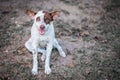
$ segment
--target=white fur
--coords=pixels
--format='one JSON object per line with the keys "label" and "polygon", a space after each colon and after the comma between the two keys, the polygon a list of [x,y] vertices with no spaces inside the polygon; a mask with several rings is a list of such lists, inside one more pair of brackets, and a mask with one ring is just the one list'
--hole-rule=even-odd
{"label": "white fur", "polygon": [[[38,52],[41,52],[42,54],[41,60],[44,61],[45,59],[45,72],[46,74],[50,74],[51,72],[50,64],[50,60],[51,52],[53,47],[57,48],[59,52],[62,57],[66,57],[66,56],[60,45],[58,43],[55,37],[54,26],[53,27],[53,22],[52,22],[49,24],[45,24],[44,19],[44,15],[43,11],[39,11],[34,17],[34,21],[33,25],[31,29],[31,36],[29,40],[25,43],[26,48],[31,52],[33,53],[33,65],[32,74],[36,75],[37,73],[38,75],[38,62],[37,58]],[[44,25],[46,30],[45,34],[41,35],[39,34],[38,29],[40,25]],[[40,16],[41,20],[40,22],[36,22],[35,19],[36,17]],[[46,51],[44,48],[42,47],[46,47]]]}

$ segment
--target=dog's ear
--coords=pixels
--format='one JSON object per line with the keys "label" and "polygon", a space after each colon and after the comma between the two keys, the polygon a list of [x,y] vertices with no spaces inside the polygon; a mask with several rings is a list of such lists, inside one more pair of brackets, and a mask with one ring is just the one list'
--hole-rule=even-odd
{"label": "dog's ear", "polygon": [[53,18],[54,21],[60,14],[60,11],[55,11],[51,13],[51,14]]}
{"label": "dog's ear", "polygon": [[33,19],[36,14],[37,13],[31,10],[26,10],[26,14],[27,14]]}

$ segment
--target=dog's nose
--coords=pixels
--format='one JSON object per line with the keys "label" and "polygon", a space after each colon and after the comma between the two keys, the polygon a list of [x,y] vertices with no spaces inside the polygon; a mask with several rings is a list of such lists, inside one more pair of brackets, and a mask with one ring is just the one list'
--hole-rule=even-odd
{"label": "dog's nose", "polygon": [[45,27],[46,26],[42,25],[41,24],[40,29],[44,29]]}

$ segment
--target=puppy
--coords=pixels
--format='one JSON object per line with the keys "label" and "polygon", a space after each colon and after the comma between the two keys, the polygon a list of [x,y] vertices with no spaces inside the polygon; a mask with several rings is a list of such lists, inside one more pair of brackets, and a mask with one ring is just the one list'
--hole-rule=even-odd
{"label": "puppy", "polygon": [[59,53],[62,57],[66,57],[66,55],[64,51],[63,51],[61,47],[58,43],[58,42],[55,37],[54,27],[53,22],[58,16],[60,12],[58,11],[51,12],[43,11],[36,12],[29,10],[27,10],[27,14],[34,20],[31,30],[31,36],[27,42],[26,41],[25,46],[31,53],[32,51],[33,57],[33,63],[32,74],[37,75],[38,73],[38,62],[37,58],[38,52],[42,53],[41,60],[44,61],[45,59],[45,72],[46,74],[50,74],[51,72],[50,63],[50,59],[52,48],[54,47],[58,49]]}

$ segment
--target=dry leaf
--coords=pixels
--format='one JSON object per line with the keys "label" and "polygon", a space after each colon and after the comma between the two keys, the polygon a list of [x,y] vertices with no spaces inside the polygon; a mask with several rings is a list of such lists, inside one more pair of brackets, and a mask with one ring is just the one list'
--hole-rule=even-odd
{"label": "dry leaf", "polygon": [[81,34],[81,36],[88,36],[89,34],[89,32],[87,31],[83,31]]}

